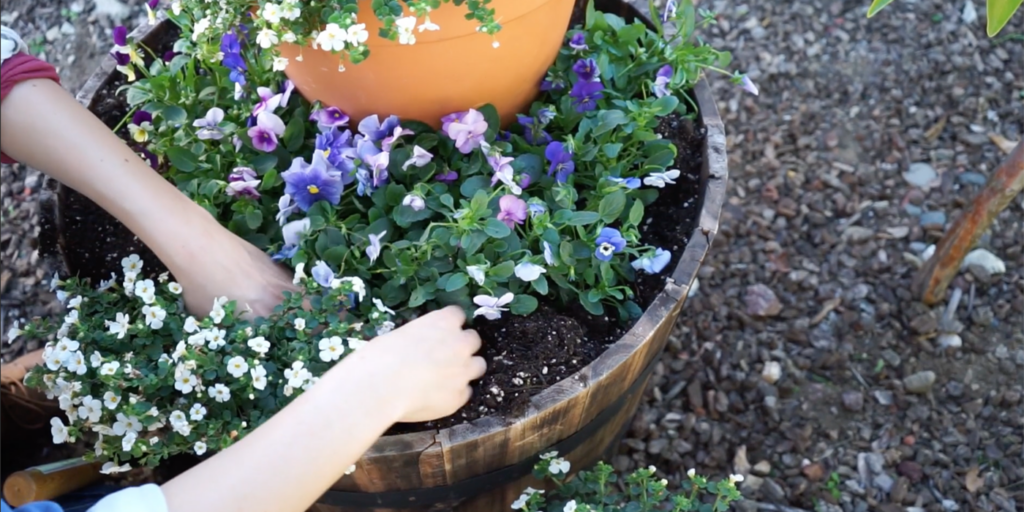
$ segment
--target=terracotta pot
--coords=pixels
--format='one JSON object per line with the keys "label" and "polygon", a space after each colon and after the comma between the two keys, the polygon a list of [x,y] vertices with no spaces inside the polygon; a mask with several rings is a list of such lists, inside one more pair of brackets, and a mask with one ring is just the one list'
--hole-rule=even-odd
{"label": "terracotta pot", "polygon": [[[339,57],[329,52],[282,44],[280,53],[290,61],[285,72],[307,99],[340,108],[352,117],[354,123],[369,115],[397,115],[404,119],[415,119],[439,128],[441,116],[490,103],[494,104],[506,125],[535,98],[541,81],[555,58],[563,41],[574,4],[574,0],[493,0],[491,4],[503,28],[495,37],[475,31],[478,23],[465,19],[465,6],[445,5],[431,13],[430,20],[441,27],[438,31],[417,32],[415,45],[404,45],[377,36],[381,22],[371,14],[363,14],[358,21],[366,23],[370,35],[370,58],[357,65],[347,64],[345,72],[339,72]],[[370,0],[359,0],[360,13],[372,13]]]}

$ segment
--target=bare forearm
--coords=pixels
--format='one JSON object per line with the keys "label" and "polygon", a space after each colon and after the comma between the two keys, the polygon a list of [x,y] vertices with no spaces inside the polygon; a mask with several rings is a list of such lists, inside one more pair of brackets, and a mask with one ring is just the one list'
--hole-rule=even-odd
{"label": "bare forearm", "polygon": [[18,161],[40,170],[86,196],[123,223],[138,236],[169,266],[188,259],[186,241],[219,229],[215,220],[172,185],[150,169],[148,165],[98,119],[57,84],[49,80],[30,80],[18,84],[3,101],[0,120],[5,128],[0,136],[3,151]]}
{"label": "bare forearm", "polygon": [[[326,490],[400,417],[400,410],[394,396],[388,396],[387,382],[381,382],[381,372],[361,353],[355,353],[328,372],[319,383],[241,441],[163,486],[170,512],[222,512],[245,511],[304,512]],[[347,394],[339,397],[339,389]]]}

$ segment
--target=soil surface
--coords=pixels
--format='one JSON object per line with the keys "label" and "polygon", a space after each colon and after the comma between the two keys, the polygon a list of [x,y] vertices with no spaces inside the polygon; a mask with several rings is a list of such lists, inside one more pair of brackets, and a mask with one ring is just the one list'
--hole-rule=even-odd
{"label": "soil surface", "polygon": [[[914,300],[907,292],[921,254],[960,213],[1005,155],[989,134],[1016,142],[1024,138],[1024,41],[1018,13],[1000,37],[986,38],[984,2],[971,0],[978,18],[963,17],[967,1],[898,1],[870,20],[865,19],[867,0],[798,0],[760,3],[702,0],[699,6],[718,12],[718,24],[700,32],[707,43],[733,52],[735,69],[748,71],[761,90],[758,98],[745,94],[724,79],[711,78],[728,135],[730,165],[729,198],[711,253],[700,272],[700,288],[689,300],[631,428],[612,463],[622,471],[652,464],[674,485],[692,468],[711,477],[744,472],[742,511],[1016,511],[1024,507],[1024,202],[1016,198],[980,243],[1006,263],[1006,273],[991,275],[975,270],[962,273],[952,285],[964,295],[950,322],[942,320],[945,305],[929,308]],[[2,282],[0,297],[5,324],[16,318],[56,314],[59,308],[45,284],[54,267],[36,255],[40,202],[45,193],[38,171],[5,165],[0,186]],[[3,19],[60,66],[65,85],[80,86],[109,48],[110,17],[86,2],[69,35],[59,31],[73,5],[55,0],[4,0]],[[940,349],[939,329],[958,331],[963,346]],[[19,341],[2,347],[5,359],[27,348]],[[141,1],[131,5],[129,25],[141,23]],[[909,172],[912,167],[937,179],[923,186]]]}

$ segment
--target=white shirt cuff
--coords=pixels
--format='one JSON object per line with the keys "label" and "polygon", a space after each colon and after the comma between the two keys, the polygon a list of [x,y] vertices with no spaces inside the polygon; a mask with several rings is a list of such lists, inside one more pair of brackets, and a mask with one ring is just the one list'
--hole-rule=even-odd
{"label": "white shirt cuff", "polygon": [[130,487],[107,496],[90,508],[87,512],[168,512],[167,503],[160,487],[154,484],[148,484],[138,487]]}

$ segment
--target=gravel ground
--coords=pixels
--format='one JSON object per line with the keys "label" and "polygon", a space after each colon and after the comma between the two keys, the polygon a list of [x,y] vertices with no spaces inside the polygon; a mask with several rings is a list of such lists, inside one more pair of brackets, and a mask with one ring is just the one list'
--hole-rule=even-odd
{"label": "gravel ground", "polygon": [[[691,468],[713,475],[745,473],[743,510],[1016,511],[1024,502],[1024,377],[1024,200],[1016,198],[981,244],[1005,263],[1004,274],[974,266],[953,281],[961,296],[956,311],[922,306],[908,294],[910,281],[926,247],[935,242],[1004,156],[998,142],[1021,140],[1024,133],[1024,42],[1019,15],[997,40],[985,38],[983,2],[976,0],[977,20],[964,19],[964,1],[902,0],[871,20],[863,18],[868,0],[799,0],[753,4],[708,0],[700,4],[719,13],[719,24],[702,34],[710,44],[733,51],[735,68],[748,71],[760,87],[760,97],[747,96],[724,80],[713,80],[730,139],[730,195],[719,236],[700,276],[700,288],[687,306],[639,413],[613,464],[622,470],[653,463],[673,482]],[[112,14],[141,21],[140,5],[14,0],[3,5],[3,19],[60,67],[66,86],[77,88],[105,53]],[[2,302],[5,322],[20,316],[53,313],[54,300],[43,284],[53,267],[34,256],[42,180],[36,171],[4,166],[2,186]],[[5,344],[4,355],[25,348]]]}

